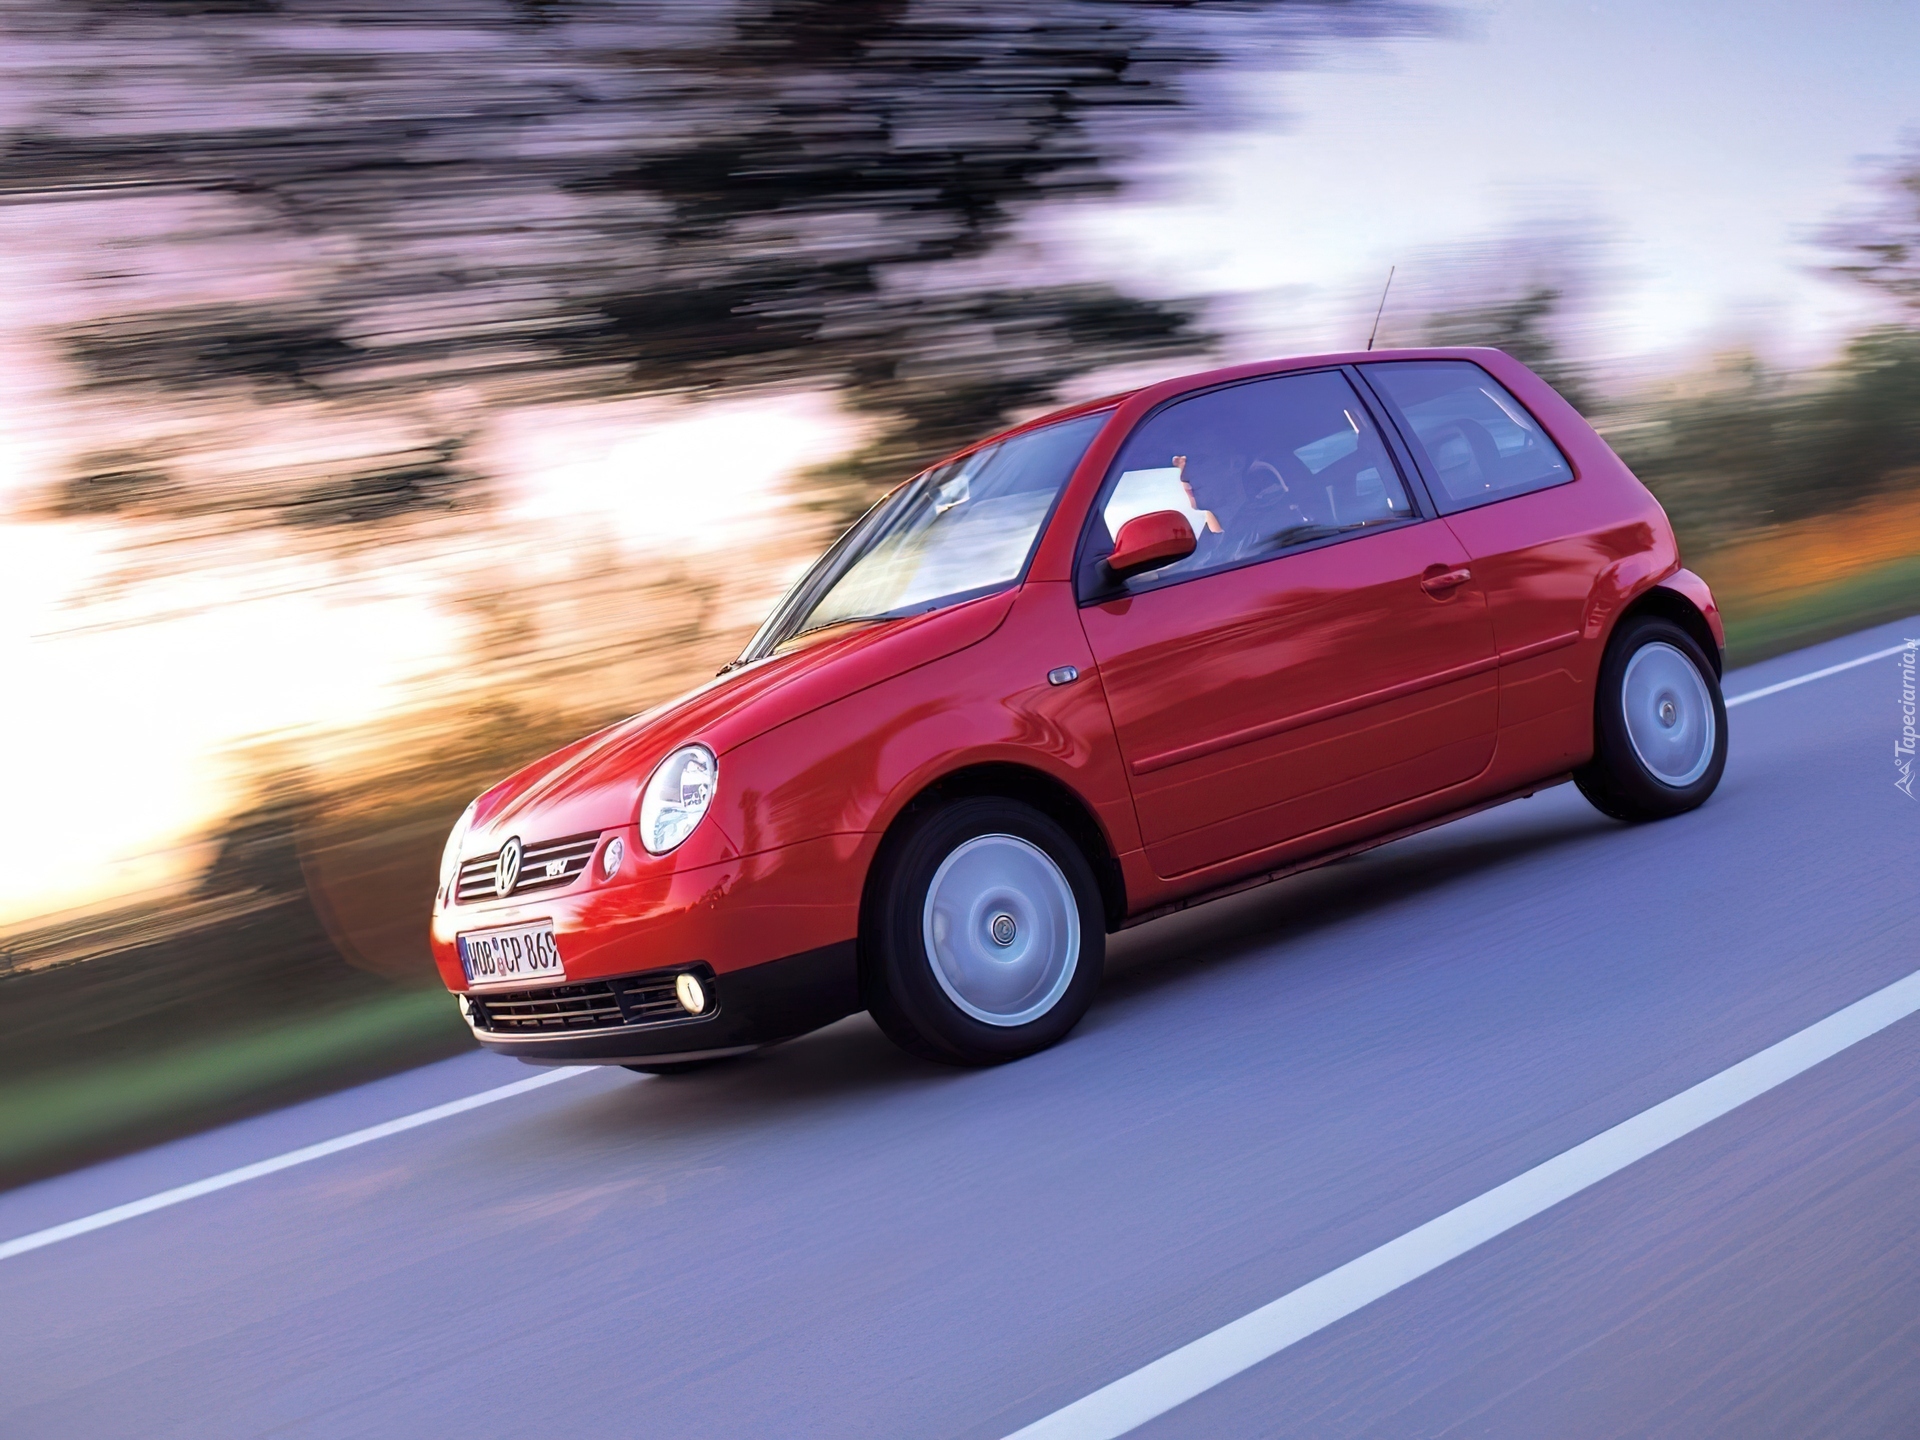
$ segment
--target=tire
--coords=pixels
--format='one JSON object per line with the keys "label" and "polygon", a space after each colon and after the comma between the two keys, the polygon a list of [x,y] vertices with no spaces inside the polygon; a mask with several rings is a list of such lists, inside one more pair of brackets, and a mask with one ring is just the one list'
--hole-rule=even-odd
{"label": "tire", "polygon": [[1083,852],[1058,824],[1031,806],[999,797],[974,797],[945,802],[911,819],[883,845],[863,909],[859,960],[863,999],[882,1030],[902,1048],[926,1059],[959,1066],[992,1065],[1020,1058],[1061,1040],[1083,1016],[1100,982],[1104,960],[1105,917],[1096,878]]}
{"label": "tire", "polygon": [[1723,696],[1712,665],[1696,641],[1671,620],[1645,614],[1623,622],[1610,641],[1601,666],[1596,698],[1594,758],[1574,774],[1579,789],[1597,809],[1618,820],[1638,822],[1667,818],[1698,807],[1715,791],[1723,772],[1727,753],[1727,721]]}

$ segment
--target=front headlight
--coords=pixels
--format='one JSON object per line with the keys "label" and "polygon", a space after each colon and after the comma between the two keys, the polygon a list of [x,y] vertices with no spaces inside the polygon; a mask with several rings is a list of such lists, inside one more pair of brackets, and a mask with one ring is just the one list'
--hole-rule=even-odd
{"label": "front headlight", "polygon": [[708,747],[697,744],[678,749],[661,762],[646,783],[639,806],[638,827],[642,843],[651,854],[665,854],[683,842],[699,822],[711,802],[717,783],[717,759]]}
{"label": "front headlight", "polygon": [[440,864],[439,885],[442,896],[448,895],[448,888],[458,868],[461,848],[474,819],[477,801],[469,804],[452,829],[445,845]]}

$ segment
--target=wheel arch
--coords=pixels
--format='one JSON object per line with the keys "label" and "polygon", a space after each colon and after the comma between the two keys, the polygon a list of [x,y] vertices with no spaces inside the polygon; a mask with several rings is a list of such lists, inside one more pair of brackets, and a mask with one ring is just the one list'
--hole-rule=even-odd
{"label": "wheel arch", "polygon": [[990,761],[963,766],[924,785],[894,813],[876,848],[863,885],[862,915],[866,915],[874,884],[883,867],[881,860],[894,836],[910,821],[933,805],[960,798],[988,796],[1020,801],[1032,806],[1058,823],[1084,854],[1099,886],[1108,933],[1118,929],[1128,912],[1123,872],[1109,840],[1094,811],[1071,786],[1037,768],[1006,761]]}
{"label": "wheel arch", "polygon": [[1721,646],[1705,616],[1686,595],[1671,587],[1657,583],[1650,586],[1626,606],[1616,618],[1608,633],[1608,645],[1623,624],[1641,615],[1655,615],[1673,622],[1688,633],[1699,645],[1713,666],[1716,680],[1722,677],[1724,658]]}

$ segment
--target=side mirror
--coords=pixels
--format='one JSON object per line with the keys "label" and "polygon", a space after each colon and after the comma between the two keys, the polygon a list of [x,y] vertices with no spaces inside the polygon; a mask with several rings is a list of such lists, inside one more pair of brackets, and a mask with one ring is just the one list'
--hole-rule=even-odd
{"label": "side mirror", "polygon": [[1196,548],[1196,537],[1187,517],[1178,510],[1162,510],[1134,517],[1121,525],[1112,551],[1105,562],[1110,574],[1118,581],[1190,556]]}

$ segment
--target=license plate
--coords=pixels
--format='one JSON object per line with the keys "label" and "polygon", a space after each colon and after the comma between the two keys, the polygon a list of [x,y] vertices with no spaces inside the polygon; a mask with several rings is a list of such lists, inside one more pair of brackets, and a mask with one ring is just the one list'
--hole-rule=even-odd
{"label": "license plate", "polygon": [[530,980],[566,978],[557,948],[551,921],[544,921],[457,936],[459,953],[470,988],[487,988],[522,984]]}

